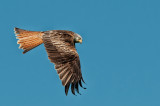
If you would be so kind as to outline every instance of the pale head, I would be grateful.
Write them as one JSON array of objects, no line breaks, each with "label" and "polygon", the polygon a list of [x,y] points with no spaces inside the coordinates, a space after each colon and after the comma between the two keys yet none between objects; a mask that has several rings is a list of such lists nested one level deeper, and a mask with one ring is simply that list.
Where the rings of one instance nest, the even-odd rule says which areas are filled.
[{"label": "pale head", "polygon": [[75,33],[74,34],[74,42],[77,43],[82,43],[82,38],[79,34]]}]

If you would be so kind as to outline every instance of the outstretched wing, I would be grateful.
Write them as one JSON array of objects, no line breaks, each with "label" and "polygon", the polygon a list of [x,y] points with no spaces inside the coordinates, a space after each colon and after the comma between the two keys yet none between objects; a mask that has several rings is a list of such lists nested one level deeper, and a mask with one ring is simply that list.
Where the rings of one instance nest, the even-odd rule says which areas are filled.
[{"label": "outstretched wing", "polygon": [[55,70],[56,68],[58,75],[59,73],[59,77],[61,80],[64,87],[65,85],[65,91],[66,95],[67,95],[70,84],[71,86],[71,90],[74,95],[75,95],[75,90],[76,90],[78,94],[79,92],[78,86],[80,85],[82,87],[81,79],[84,82],[82,77],[80,63],[79,56],[75,48],[75,45],[73,39],[73,32],[69,31],[57,30],[51,30],[53,31],[48,31],[44,32],[43,39],[44,45],[48,54],[48,56],[51,62],[55,64]]}]

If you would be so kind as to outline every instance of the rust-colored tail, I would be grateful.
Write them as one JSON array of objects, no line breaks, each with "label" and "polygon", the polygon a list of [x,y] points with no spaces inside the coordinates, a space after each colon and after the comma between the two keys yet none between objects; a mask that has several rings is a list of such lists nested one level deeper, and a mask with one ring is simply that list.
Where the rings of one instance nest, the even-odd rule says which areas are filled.
[{"label": "rust-colored tail", "polygon": [[43,33],[44,32],[34,31],[29,31],[17,28],[14,28],[15,33],[17,37],[16,38],[18,39],[17,44],[20,44],[19,48],[23,49],[23,51],[24,49],[23,54],[36,47],[43,43],[42,37]]}]

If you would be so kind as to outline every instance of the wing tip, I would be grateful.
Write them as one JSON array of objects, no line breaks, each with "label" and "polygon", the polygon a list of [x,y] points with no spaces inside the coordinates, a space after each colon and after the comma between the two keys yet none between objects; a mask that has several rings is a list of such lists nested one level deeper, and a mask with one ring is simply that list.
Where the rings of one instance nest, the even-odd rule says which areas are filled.
[{"label": "wing tip", "polygon": [[65,92],[66,96],[67,96],[70,85],[71,84],[67,84],[66,86],[65,84]]},{"label": "wing tip", "polygon": [[[82,82],[81,82],[82,78],[77,82],[76,83],[69,83],[69,84],[65,85],[65,94],[67,96],[68,95],[69,88],[71,84],[71,91],[73,95],[78,96],[76,95],[76,92],[80,95],[83,95],[79,92],[79,85],[80,85],[80,87],[82,87],[83,89],[88,89],[87,88],[82,86]],[[75,92],[75,91],[77,91]],[[83,81],[84,81],[84,80]]]}]

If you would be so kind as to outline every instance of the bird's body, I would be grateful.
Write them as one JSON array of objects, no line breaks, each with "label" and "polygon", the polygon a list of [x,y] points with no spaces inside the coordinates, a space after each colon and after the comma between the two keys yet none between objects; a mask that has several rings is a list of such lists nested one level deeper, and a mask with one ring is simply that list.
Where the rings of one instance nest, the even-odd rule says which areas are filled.
[{"label": "bird's body", "polygon": [[70,84],[71,86],[71,90],[74,95],[76,90],[78,94],[79,92],[79,88],[78,90],[79,84],[83,89],[81,81],[85,82],[84,81],[81,72],[81,68],[80,63],[79,56],[75,48],[75,43],[82,43],[82,39],[81,36],[71,31],[62,30],[58,30],[44,31],[43,32],[37,31],[30,31],[24,30],[17,28],[15,28],[15,33],[18,39],[19,39],[17,43],[21,45],[18,47],[24,50],[23,53],[25,53],[34,48],[38,46],[43,43],[45,47],[50,61],[55,64],[55,69],[56,69],[62,82],[62,85],[65,86],[65,91],[66,95],[67,95]]}]

